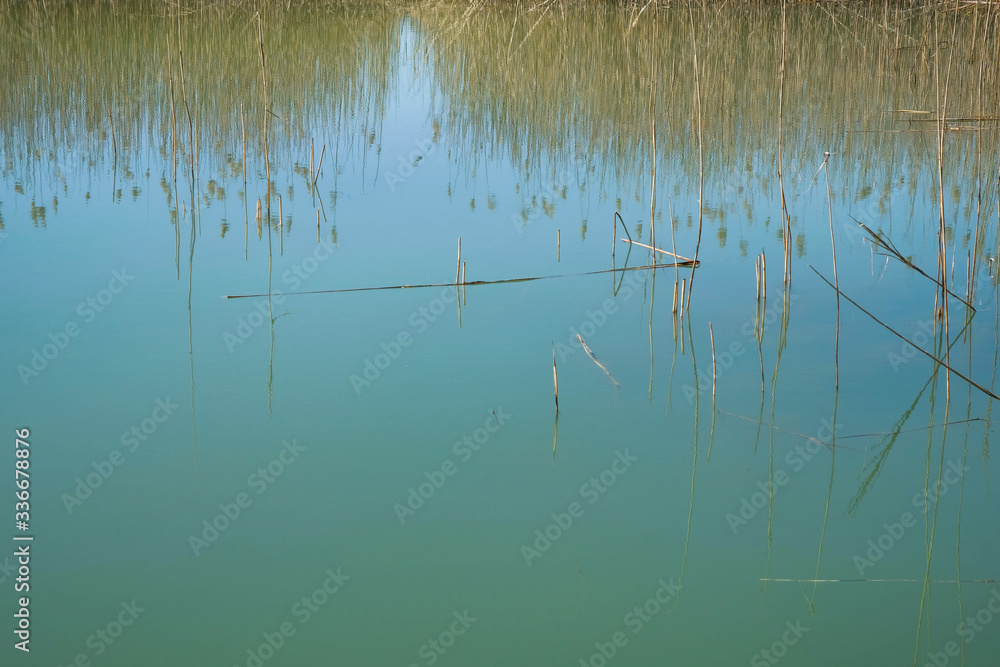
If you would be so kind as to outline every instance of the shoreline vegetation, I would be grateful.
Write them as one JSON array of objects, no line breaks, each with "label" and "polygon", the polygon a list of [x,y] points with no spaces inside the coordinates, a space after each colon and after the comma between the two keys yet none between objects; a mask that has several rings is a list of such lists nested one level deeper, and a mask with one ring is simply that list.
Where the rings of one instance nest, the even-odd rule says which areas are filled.
[{"label": "shoreline vegetation", "polygon": [[[942,195],[953,209],[944,228],[946,246],[974,252],[983,267],[997,245],[998,157],[994,150],[1000,125],[1000,2],[848,3],[709,2],[705,3],[493,2],[201,2],[174,3],[0,3],[0,16],[11,34],[0,46],[6,85],[0,92],[0,150],[4,176],[30,188],[33,178],[65,186],[66,177],[113,163],[126,184],[139,170],[162,174],[161,187],[169,190],[172,164],[197,166],[201,183],[219,197],[249,169],[251,180],[304,171],[317,186],[318,169],[301,156],[325,152],[328,164],[356,160],[378,169],[382,135],[401,80],[417,72],[431,81],[434,142],[447,139],[456,168],[475,179],[477,165],[499,153],[524,180],[567,191],[611,187],[646,198],[654,144],[661,204],[704,189],[704,202],[698,212],[685,211],[674,224],[690,225],[701,216],[724,246],[728,218],[757,223],[730,195],[749,189],[778,192],[780,171],[791,197],[822,187],[818,171],[828,158],[839,172],[830,194],[839,201],[873,202],[879,212],[889,211],[905,182],[911,207]],[[788,219],[765,221],[790,252],[802,253],[806,238],[793,209]],[[911,220],[904,229],[886,229],[892,239],[923,233]],[[261,51],[267,54],[267,90],[261,76]],[[704,143],[704,160],[699,160],[695,129]],[[927,167],[940,159],[940,177]],[[265,160],[265,122],[271,135]]]}]

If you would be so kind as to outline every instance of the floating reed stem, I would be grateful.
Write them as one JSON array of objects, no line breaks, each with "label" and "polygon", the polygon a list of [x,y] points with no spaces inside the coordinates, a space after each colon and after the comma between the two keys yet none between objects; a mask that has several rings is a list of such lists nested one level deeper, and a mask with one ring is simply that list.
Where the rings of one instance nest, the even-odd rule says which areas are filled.
[{"label": "floating reed stem", "polygon": [[[487,280],[467,281],[463,285],[474,286],[508,284],[530,282],[550,279],[598,275],[631,271],[641,271],[671,268],[673,264],[658,264],[656,265],[645,265],[634,267],[625,267],[618,269],[606,269],[584,272]],[[294,292],[286,292],[285,295],[294,294],[302,295],[307,294],[320,294],[349,293],[367,291],[380,291],[394,289],[411,289],[454,286],[454,283],[428,283],[348,288],[325,290],[309,290]],[[261,294],[250,294],[228,295],[224,298],[250,298],[268,296],[267,293]]]},{"label": "floating reed stem", "polygon": [[590,358],[609,378],[616,386],[620,386],[620,384],[599,360],[598,360],[589,347],[579,334],[576,335],[586,353]]},{"label": "floating reed stem", "polygon": [[674,285],[673,294],[673,298],[672,313],[678,313],[678,294],[679,284],[677,280],[675,280]]},{"label": "floating reed stem", "polygon": [[459,237],[458,242],[458,254],[456,276],[455,283],[458,284],[461,282],[461,271],[462,267],[461,250],[461,237]]},{"label": "floating reed stem", "polygon": [[314,180],[315,169],[314,152],[314,139],[310,138],[310,157],[309,178],[311,184]]},{"label": "floating reed stem", "polygon": [[317,207],[316,216],[317,243],[321,242],[320,241],[320,209]]},{"label": "floating reed stem", "polygon": [[557,262],[561,261],[560,260],[561,250],[561,230],[557,230]]},{"label": "floating reed stem", "polygon": [[674,252],[668,251],[649,245],[623,238],[618,240],[631,244],[639,246],[660,253],[669,255],[679,260],[683,263],[695,264],[695,260],[679,255]]}]

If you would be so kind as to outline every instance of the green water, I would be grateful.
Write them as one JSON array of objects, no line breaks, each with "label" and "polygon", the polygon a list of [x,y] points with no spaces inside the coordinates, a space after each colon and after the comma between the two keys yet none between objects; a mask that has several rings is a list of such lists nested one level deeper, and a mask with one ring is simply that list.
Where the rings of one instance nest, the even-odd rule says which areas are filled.
[{"label": "green water", "polygon": [[[990,456],[993,399],[892,335],[820,280],[837,277],[843,294],[989,392],[997,392],[997,90],[995,9],[788,8],[784,100],[777,102],[782,20],[778,7],[653,10],[567,6],[560,11],[415,6],[407,10],[324,6],[262,12],[267,84],[262,82],[257,18],[247,8],[191,11],[65,7],[5,9],[0,101],[0,262],[4,268],[2,413],[9,445],[2,487],[9,537],[30,535],[30,592],[15,592],[18,540],[0,555],[7,665],[865,665],[995,665],[1000,644],[997,511]],[[933,277],[937,261],[941,191],[949,288],[976,310],[949,296],[948,323],[934,322],[935,284],[871,244],[855,221],[885,232],[901,253]],[[611,239],[618,210],[632,239],[700,259],[688,308],[672,313],[676,279],[693,280],[691,267],[630,270],[670,259]],[[14,518],[15,429],[30,429],[30,526],[18,531]],[[934,110],[948,80],[940,173],[936,125],[898,110]],[[15,649],[18,597],[30,595],[30,654]],[[790,214],[791,285],[783,287],[781,186]],[[455,286],[459,238],[466,282],[548,277],[543,280]],[[756,299],[755,259],[766,253],[767,298]],[[697,133],[699,97],[703,111],[702,174]],[[694,86],[692,22],[701,70]],[[656,193],[650,225],[651,171],[656,156]],[[658,141],[651,147],[650,86]],[[558,371],[558,415],[553,394],[553,355]]]}]

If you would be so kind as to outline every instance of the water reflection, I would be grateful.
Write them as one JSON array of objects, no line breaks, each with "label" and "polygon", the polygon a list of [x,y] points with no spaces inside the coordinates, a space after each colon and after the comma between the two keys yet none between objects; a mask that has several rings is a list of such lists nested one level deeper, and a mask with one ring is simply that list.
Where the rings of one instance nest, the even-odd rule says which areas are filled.
[{"label": "water reflection", "polygon": [[[100,466],[135,401],[187,386],[190,408],[71,518],[55,503],[49,539],[84,549],[74,562],[49,554],[52,644],[41,651],[55,662],[75,653],[94,610],[62,613],[67,590],[105,606],[136,595],[186,629],[212,629],[184,652],[243,664],[320,571],[342,562],[354,581],[273,659],[295,665],[332,655],[363,665],[409,660],[449,616],[467,608],[480,620],[443,660],[543,664],[593,658],[654,581],[676,581],[675,595],[615,649],[621,664],[650,664],[666,655],[691,664],[728,664],[755,658],[790,623],[810,626],[800,642],[783,646],[791,663],[897,663],[939,655],[957,622],[989,600],[997,547],[988,477],[997,356],[995,178],[996,9],[982,4],[950,12],[904,6],[483,6],[422,3],[406,9],[344,5],[289,9],[215,5],[155,12],[72,6],[4,8],[11,38],[0,44],[6,85],[0,92],[0,248],[21,277],[3,312],[14,323],[6,359],[15,369],[47,340],[98,264],[143,266],[136,300],[119,305],[37,378],[2,395],[13,412],[52,432],[51,484],[67,488]],[[233,505],[249,473],[265,480],[280,439],[299,439],[312,462],[253,503]],[[159,623],[140,643],[115,645],[107,664],[133,664],[155,637],[176,632]],[[517,546],[554,520],[544,561],[524,563]],[[210,554],[190,553],[186,537],[210,529],[221,511],[227,525]],[[484,407],[514,417],[501,436],[474,443]],[[642,461],[627,477],[604,476],[610,452],[622,450]],[[567,499],[582,496],[581,483],[602,500],[564,526]],[[424,509],[402,526],[390,508],[409,488]],[[959,633],[968,664],[988,659],[987,641]],[[908,339],[903,343],[854,307],[855,302]],[[730,628],[727,643],[703,640],[719,626]],[[470,465],[447,466],[460,451],[477,453]]]}]

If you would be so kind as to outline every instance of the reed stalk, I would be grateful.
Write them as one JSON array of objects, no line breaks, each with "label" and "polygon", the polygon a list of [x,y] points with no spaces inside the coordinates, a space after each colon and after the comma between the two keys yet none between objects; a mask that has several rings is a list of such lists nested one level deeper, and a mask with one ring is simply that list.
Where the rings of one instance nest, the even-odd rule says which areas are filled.
[{"label": "reed stalk", "polygon": [[555,409],[557,415],[559,411],[558,396],[558,382],[556,360],[554,345],[553,342],[552,351],[552,363],[553,373],[554,387],[554,391]]}]

